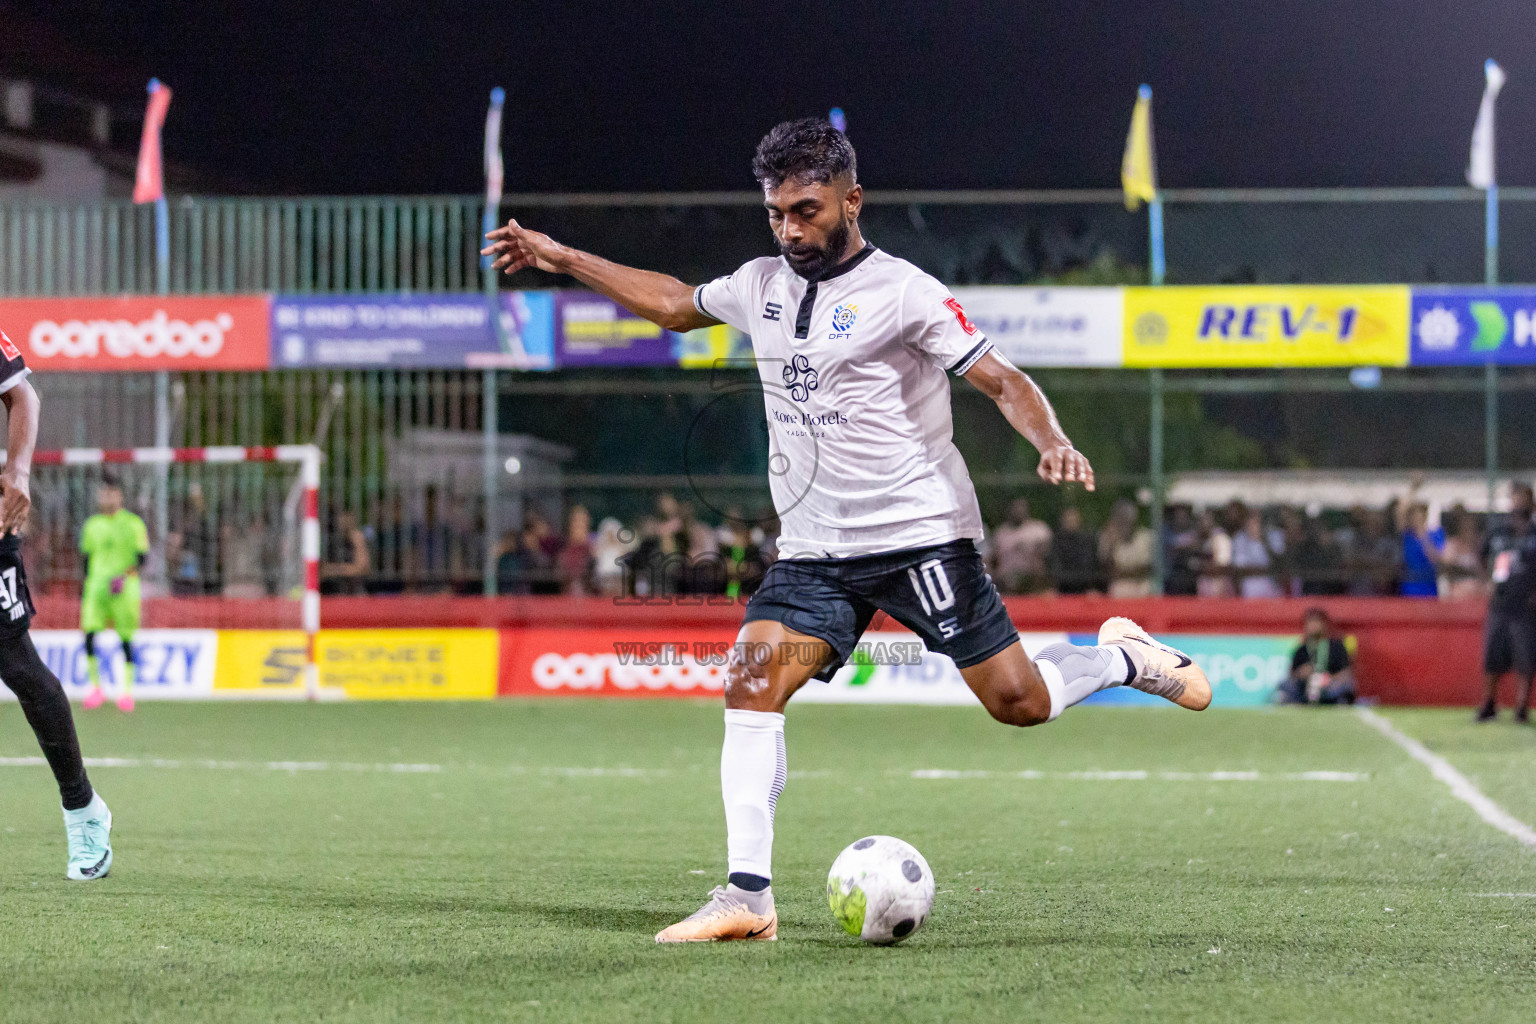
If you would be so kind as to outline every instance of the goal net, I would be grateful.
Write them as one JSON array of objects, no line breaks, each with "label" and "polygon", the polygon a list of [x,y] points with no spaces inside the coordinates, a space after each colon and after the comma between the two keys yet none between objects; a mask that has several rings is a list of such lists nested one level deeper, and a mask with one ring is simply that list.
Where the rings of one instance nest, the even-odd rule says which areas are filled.
[{"label": "goal net", "polygon": [[[37,612],[33,629],[42,655],[73,695],[85,685],[83,635],[79,631],[84,562],[79,543],[86,519],[98,511],[103,481],[115,479],[122,488],[122,506],[144,519],[150,550],[141,572],[143,643],[137,647],[141,692],[158,696],[203,696],[222,690],[214,678],[232,663],[222,647],[236,648],[260,661],[252,678],[274,684],[266,688],[271,695],[317,695],[313,640],[320,624],[319,448],[311,445],[268,447],[73,449],[36,452],[31,483],[32,510],[21,549]],[[117,672],[119,643],[111,626],[96,641],[105,677]],[[243,631],[224,643],[224,630]],[[266,637],[265,649],[250,638]]]}]

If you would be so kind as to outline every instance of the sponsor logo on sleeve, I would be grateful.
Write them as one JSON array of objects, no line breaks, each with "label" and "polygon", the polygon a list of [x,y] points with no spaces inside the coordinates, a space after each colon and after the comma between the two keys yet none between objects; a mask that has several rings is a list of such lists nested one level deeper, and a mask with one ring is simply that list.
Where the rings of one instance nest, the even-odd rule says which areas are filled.
[{"label": "sponsor logo on sleeve", "polygon": [[967,335],[974,335],[977,331],[976,325],[969,320],[963,308],[957,299],[951,297],[944,300],[944,305],[949,308],[956,318],[959,324]]}]

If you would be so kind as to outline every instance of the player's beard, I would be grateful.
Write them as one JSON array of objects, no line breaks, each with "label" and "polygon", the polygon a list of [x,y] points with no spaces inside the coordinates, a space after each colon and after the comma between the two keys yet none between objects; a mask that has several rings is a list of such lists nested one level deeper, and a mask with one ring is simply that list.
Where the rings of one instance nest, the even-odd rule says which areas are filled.
[{"label": "player's beard", "polygon": [[780,245],[781,253],[796,274],[808,280],[815,280],[840,262],[847,246],[851,230],[851,222],[844,215],[829,234],[825,246],[820,247],[808,245]]}]

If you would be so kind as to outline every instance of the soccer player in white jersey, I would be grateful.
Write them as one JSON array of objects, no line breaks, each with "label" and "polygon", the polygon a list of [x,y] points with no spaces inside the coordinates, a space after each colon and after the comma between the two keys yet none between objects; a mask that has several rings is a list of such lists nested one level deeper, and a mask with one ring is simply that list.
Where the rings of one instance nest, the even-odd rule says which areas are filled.
[{"label": "soccer player in white jersey", "polygon": [[528,266],[569,275],[667,330],[686,331],[725,322],[751,335],[770,428],[770,485],[783,528],[779,557],[748,604],[725,684],[725,737],[720,770],[727,825],[728,879],[698,912],[657,934],[657,942],[777,938],[777,920],[770,884],[774,810],[787,778],[783,713],[790,696],[816,676],[825,679],[846,661],[877,609],[921,635],[928,649],[948,655],[991,716],[1015,727],[1044,724],[1098,690],[1126,684],[1198,711],[1210,704],[1210,683],[1190,658],[1156,641],[1126,618],[1110,618],[1100,629],[1098,646],[1050,645],[1030,660],[975,547],[983,529],[974,489],[954,443],[946,372],[960,375],[994,400],[1007,420],[1041,452],[1038,474],[1051,483],[1075,481],[1093,489],[1093,469],[1062,431],[1049,402],[1030,378],[999,356],[940,281],[864,241],[858,223],[863,197],[850,141],[825,120],[811,119],[780,123],[760,142],[753,165],[781,256],[750,260],[733,274],[694,288],[670,276],[619,266],[511,222],[486,236],[497,267],[511,273]]}]

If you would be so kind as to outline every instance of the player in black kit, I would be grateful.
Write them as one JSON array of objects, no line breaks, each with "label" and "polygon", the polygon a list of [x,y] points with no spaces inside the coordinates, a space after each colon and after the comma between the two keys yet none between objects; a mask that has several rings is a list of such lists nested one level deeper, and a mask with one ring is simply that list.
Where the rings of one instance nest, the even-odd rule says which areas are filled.
[{"label": "player in black kit", "polygon": [[1519,680],[1514,720],[1525,723],[1528,719],[1533,675],[1536,675],[1536,587],[1536,505],[1530,485],[1515,484],[1512,495],[1512,510],[1510,515],[1492,528],[1483,544],[1483,557],[1492,585],[1485,631],[1485,699],[1476,716],[1477,721],[1489,721],[1497,716],[1497,687],[1503,674],[1512,670]]},{"label": "player in black kit", "polygon": [[0,330],[0,401],[6,408],[8,420],[7,461],[0,475],[0,638],[0,678],[16,696],[59,785],[68,841],[69,858],[66,874],[69,879],[87,881],[105,877],[112,865],[111,814],[103,799],[94,792],[85,771],[70,707],[61,683],[43,663],[28,632],[34,610],[20,553],[20,534],[30,511],[30,471],[38,430],[40,399],[27,379],[29,371],[17,346]]}]

